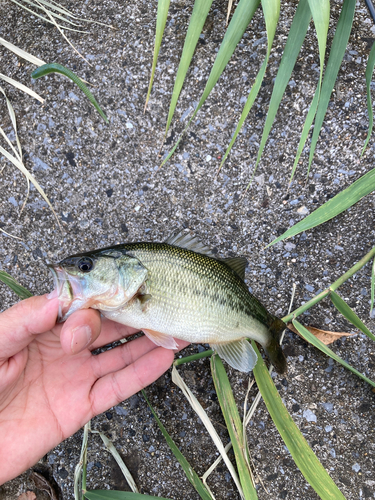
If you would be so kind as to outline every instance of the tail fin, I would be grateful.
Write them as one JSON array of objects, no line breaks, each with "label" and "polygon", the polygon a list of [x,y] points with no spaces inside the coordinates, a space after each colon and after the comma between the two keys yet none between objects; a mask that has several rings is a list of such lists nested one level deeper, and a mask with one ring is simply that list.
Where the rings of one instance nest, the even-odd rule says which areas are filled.
[{"label": "tail fin", "polygon": [[269,330],[271,334],[271,339],[268,344],[263,346],[269,359],[275,368],[276,371],[281,374],[287,371],[287,362],[284,354],[280,345],[280,339],[282,333],[286,327],[286,325],[283,321],[278,318],[273,317],[270,325],[269,326]]}]

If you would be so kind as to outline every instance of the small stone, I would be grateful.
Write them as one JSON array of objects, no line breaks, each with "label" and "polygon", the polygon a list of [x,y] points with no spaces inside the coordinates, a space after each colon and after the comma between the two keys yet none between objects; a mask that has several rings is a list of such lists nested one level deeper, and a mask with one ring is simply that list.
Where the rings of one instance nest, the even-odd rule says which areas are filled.
[{"label": "small stone", "polygon": [[357,474],[361,469],[361,468],[359,464],[357,463],[352,466],[352,470],[354,470]]},{"label": "small stone", "polygon": [[329,413],[331,413],[333,410],[333,404],[331,403],[322,403],[323,408]]},{"label": "small stone", "polygon": [[303,206],[297,209],[297,213],[301,215],[305,215],[309,214],[309,211],[306,206]]},{"label": "small stone", "polygon": [[63,479],[66,479],[68,476],[68,472],[64,467],[62,468],[58,471],[58,475]]},{"label": "small stone", "polygon": [[303,413],[303,417],[309,422],[317,422],[317,418],[315,414],[310,410],[304,410]]},{"label": "small stone", "polygon": [[128,414],[128,411],[124,408],[120,406],[116,406],[115,408],[116,414],[120,415],[125,416]]}]

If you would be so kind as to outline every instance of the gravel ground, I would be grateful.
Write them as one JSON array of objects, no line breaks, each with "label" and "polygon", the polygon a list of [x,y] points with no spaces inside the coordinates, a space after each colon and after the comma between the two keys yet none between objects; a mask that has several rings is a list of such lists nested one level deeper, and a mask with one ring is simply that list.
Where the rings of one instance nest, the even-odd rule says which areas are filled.
[{"label": "gravel ground", "polygon": [[[256,176],[245,198],[241,197],[252,173],[274,79],[291,20],[294,6],[285,4],[263,87],[226,164],[217,177],[217,169],[266,50],[266,32],[261,12],[257,13],[222,78],[170,162],[158,171],[161,160],[178,136],[201,93],[223,35],[227,2],[214,2],[179,101],[171,133],[164,144],[163,137],[173,83],[193,2],[172,1],[148,110],[143,112],[152,59],[157,3],[86,0],[80,7],[72,6],[77,14],[111,24],[117,29],[88,24],[88,35],[73,33],[68,35],[92,66],[77,56],[56,30],[7,1],[1,1],[0,36],[49,62],[60,62],[94,85],[93,92],[111,121],[107,126],[75,85],[57,74],[31,82],[33,66],[0,47],[1,72],[30,86],[47,100],[43,105],[2,83],[14,107],[26,165],[48,194],[64,230],[60,232],[53,215],[34,188],[23,212],[19,216],[26,194],[26,181],[13,166],[1,157],[0,227],[23,241],[1,235],[0,266],[37,295],[51,290],[52,280],[43,260],[55,261],[73,253],[127,241],[163,241],[177,228],[190,230],[223,256],[245,255],[248,259],[247,284],[273,314],[284,315],[287,311],[294,282],[296,286],[296,307],[338,278],[374,245],[374,194],[369,195],[344,214],[311,231],[265,250],[264,245],[373,167],[374,143],[359,158],[368,126],[364,72],[375,31],[363,5],[356,13],[354,28],[306,184],[306,152],[303,156],[290,190],[287,186],[299,136],[318,78],[319,61],[314,30],[310,28]],[[347,499],[375,498],[375,473],[374,393],[369,386],[289,331],[284,339],[289,369],[287,377],[275,376],[275,382],[290,413],[323,464]],[[112,439],[142,492],[178,500],[198,498],[165,442],[141,395],[137,395],[92,420],[92,428],[102,430]],[[248,437],[260,499],[315,500],[317,496],[299,472],[261,402],[248,428]],[[199,475],[203,474],[218,455],[204,428],[167,373],[146,390],[153,405],[173,438]],[[354,330],[326,300],[303,317],[303,323],[335,331],[352,331],[357,335],[336,341],[331,349],[369,377],[375,379],[375,349],[368,338]],[[40,465],[55,479],[65,500],[73,499],[73,473],[79,457],[82,430],[42,458]],[[224,442],[228,439],[206,359],[180,368],[180,372],[214,422]],[[128,489],[117,466],[96,435],[91,437],[89,447],[88,488]],[[374,322],[370,317],[370,268],[369,264],[339,290],[356,313],[374,330]],[[226,468],[220,464],[208,482],[218,500],[239,498]],[[0,487],[0,499],[14,500],[27,489],[35,491],[39,500],[48,496],[33,485],[28,472]],[[240,409],[243,405],[249,377],[227,369]],[[0,284],[1,310],[17,302],[16,296]],[[11,139],[15,139],[3,99],[0,123]],[[199,345],[185,349],[184,356],[198,351]],[[336,17],[339,6],[332,5]]]}]

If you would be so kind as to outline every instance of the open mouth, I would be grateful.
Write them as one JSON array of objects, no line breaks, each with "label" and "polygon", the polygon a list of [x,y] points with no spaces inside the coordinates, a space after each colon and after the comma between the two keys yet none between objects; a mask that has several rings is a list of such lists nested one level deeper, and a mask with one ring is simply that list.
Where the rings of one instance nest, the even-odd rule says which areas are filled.
[{"label": "open mouth", "polygon": [[70,312],[71,306],[73,302],[74,298],[74,294],[72,286],[68,275],[65,270],[57,265],[47,265],[53,276],[54,286],[58,293],[59,302],[58,323],[66,320]]}]

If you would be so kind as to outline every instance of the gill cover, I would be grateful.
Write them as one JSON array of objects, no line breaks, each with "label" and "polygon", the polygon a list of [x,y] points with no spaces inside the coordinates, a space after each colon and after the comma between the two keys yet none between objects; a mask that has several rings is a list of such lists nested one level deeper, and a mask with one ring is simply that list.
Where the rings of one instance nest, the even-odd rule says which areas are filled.
[{"label": "gill cover", "polygon": [[75,311],[80,309],[91,308],[108,311],[120,308],[134,296],[147,278],[147,269],[135,258],[117,251],[108,250],[98,255],[91,253],[76,255],[66,258],[56,265],[49,266],[53,275],[55,287],[57,288],[60,301],[59,308],[59,321],[64,321]]}]

